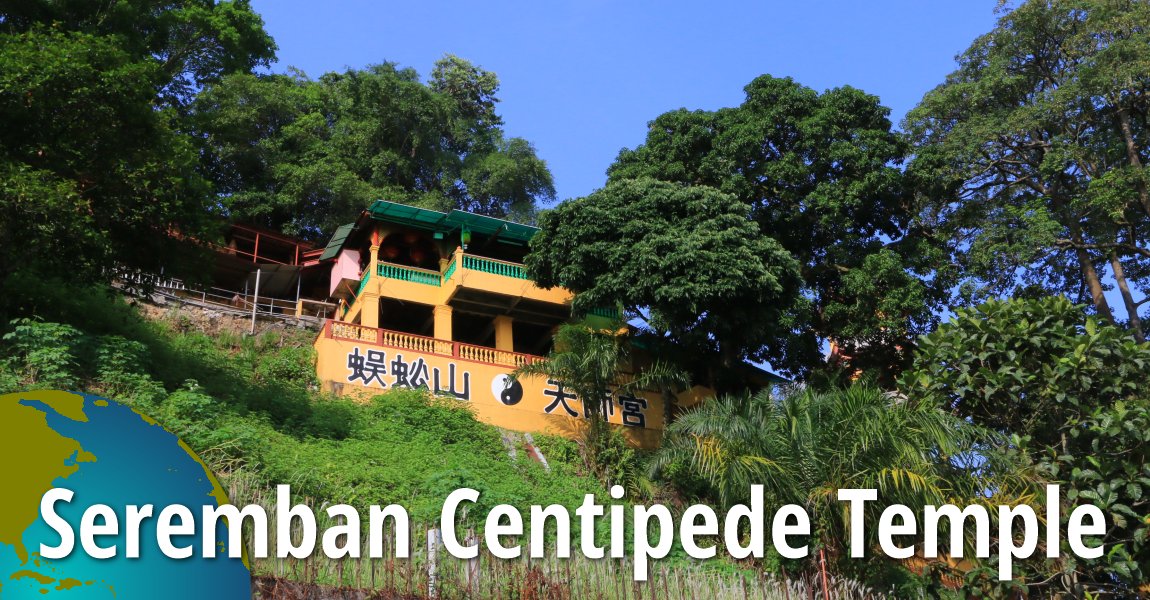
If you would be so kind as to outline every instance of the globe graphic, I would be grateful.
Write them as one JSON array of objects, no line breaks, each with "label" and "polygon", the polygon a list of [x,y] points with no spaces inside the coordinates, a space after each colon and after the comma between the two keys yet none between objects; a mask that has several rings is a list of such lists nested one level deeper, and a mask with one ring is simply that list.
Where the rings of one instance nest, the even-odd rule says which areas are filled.
[{"label": "globe graphic", "polygon": [[[172,433],[129,407],[104,398],[57,391],[37,391],[0,396],[0,458],[3,462],[3,493],[0,514],[0,599],[13,600],[28,598],[205,599],[250,598],[250,572],[242,559],[227,557],[228,527],[222,519],[216,531],[215,556],[202,557],[200,514],[205,505],[216,506],[227,503],[226,495],[204,463]],[[125,506],[153,504],[153,517],[170,504],[186,505],[196,517],[196,534],[171,538],[175,546],[190,546],[195,550],[191,558],[175,559],[163,555],[156,540],[156,518],[145,519],[139,528],[139,558],[126,558]],[[91,558],[81,545],[80,525],[84,511],[93,504],[106,504],[116,512],[120,534],[95,537],[99,547],[117,547],[116,557],[106,559]],[[42,543],[51,548],[61,543],[61,536],[44,522],[40,509],[41,497],[52,488],[65,488],[75,493],[70,503],[58,502],[54,510],[75,531],[75,547],[66,558],[51,561],[38,555]]]}]

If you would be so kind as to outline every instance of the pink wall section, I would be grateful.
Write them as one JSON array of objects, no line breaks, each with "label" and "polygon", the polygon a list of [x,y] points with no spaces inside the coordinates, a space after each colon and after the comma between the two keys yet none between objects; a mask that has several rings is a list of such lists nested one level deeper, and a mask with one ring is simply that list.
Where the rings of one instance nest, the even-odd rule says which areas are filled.
[{"label": "pink wall section", "polygon": [[346,279],[359,280],[360,276],[360,252],[356,250],[344,249],[339,254],[331,271],[330,286],[329,294],[334,294],[341,280]]}]

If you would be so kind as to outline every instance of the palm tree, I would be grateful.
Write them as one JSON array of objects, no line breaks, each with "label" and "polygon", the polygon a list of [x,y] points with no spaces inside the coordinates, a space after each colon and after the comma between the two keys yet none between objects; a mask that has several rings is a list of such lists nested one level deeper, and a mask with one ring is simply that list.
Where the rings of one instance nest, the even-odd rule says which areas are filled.
[{"label": "palm tree", "polygon": [[724,507],[747,501],[751,484],[763,484],[769,504],[797,504],[808,510],[819,547],[833,554],[842,546],[833,540],[846,540],[849,522],[845,504],[837,501],[837,490],[844,488],[873,488],[879,491],[879,501],[868,503],[867,523],[875,523],[884,506],[897,503],[919,510],[926,504],[960,502],[976,497],[988,487],[969,469],[972,452],[991,434],[933,406],[915,403],[867,384],[857,384],[845,389],[824,392],[796,387],[777,396],[766,390],[749,396],[718,398],[684,415],[668,427],[664,444],[653,464],[656,471],[673,462],[684,463],[708,481]]},{"label": "palm tree", "polygon": [[[612,433],[603,416],[604,401],[613,393],[622,394],[644,389],[657,389],[670,390],[686,386],[688,382],[684,372],[665,363],[657,362],[633,374],[623,373],[630,363],[631,343],[624,324],[604,329],[599,329],[577,323],[561,325],[554,338],[554,351],[545,359],[521,366],[511,374],[512,378],[528,376],[543,376],[560,381],[583,402],[590,417],[581,446],[586,466],[603,480],[606,467],[599,458],[600,453],[611,443]],[[640,486],[633,477],[639,475],[638,469],[615,466],[612,471],[629,473],[629,481],[618,482],[633,491]],[[620,437],[614,443],[623,444]],[[588,399],[605,399],[598,402]]]}]

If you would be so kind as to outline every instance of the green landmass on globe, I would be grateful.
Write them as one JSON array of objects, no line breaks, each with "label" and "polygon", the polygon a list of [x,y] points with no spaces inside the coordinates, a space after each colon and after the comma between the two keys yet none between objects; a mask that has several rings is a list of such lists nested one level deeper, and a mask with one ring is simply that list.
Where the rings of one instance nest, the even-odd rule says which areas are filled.
[{"label": "green landmass on globe", "polygon": [[[5,491],[0,519],[0,597],[5,599],[38,598],[65,591],[68,598],[156,598],[161,592],[165,598],[250,598],[250,576],[246,561],[226,557],[226,545],[220,544],[218,557],[167,558],[155,546],[155,520],[145,521],[140,531],[141,553],[138,559],[125,558],[121,547],[113,559],[98,560],[88,556],[77,539],[71,555],[61,560],[47,560],[37,553],[41,543],[55,546],[61,537],[41,520],[40,498],[52,488],[64,487],[76,493],[73,502],[56,504],[57,513],[77,531],[82,511],[92,504],[105,504],[115,509],[122,523],[125,505],[155,504],[155,513],[171,504],[182,504],[191,508],[228,503],[226,494],[211,471],[189,447],[150,418],[112,400],[60,391],[34,391],[0,396],[0,456],[4,460],[3,480]],[[123,545],[119,536],[102,536],[101,546]]]}]

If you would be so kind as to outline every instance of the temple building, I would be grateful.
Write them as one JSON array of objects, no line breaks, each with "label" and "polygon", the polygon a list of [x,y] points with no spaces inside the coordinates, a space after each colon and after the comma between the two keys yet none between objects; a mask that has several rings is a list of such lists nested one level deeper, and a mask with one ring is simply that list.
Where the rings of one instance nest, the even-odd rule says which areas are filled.
[{"label": "temple building", "polygon": [[[562,382],[542,377],[528,377],[510,383],[508,373],[549,353],[556,328],[572,319],[570,291],[561,288],[545,289],[533,284],[522,263],[537,228],[457,210],[446,213],[377,200],[355,222],[339,228],[317,261],[330,267],[329,300],[339,302],[335,317],[325,323],[315,343],[318,376],[325,388],[336,393],[366,397],[386,389],[423,387],[470,405],[480,420],[511,430],[575,436],[586,424],[584,404]],[[661,392],[650,390],[603,398],[601,414],[623,429],[630,442],[643,447],[657,447],[664,427],[664,404]],[[687,408],[714,394],[708,388],[697,386],[677,394],[676,408]],[[617,323],[613,309],[587,317],[592,325]],[[641,349],[635,349],[629,369],[642,369],[646,359]]]},{"label": "temple building", "polygon": [[[537,376],[508,385],[508,374],[515,368],[549,353],[555,328],[571,319],[571,292],[560,288],[542,289],[528,278],[522,262],[537,228],[457,210],[446,213],[377,200],[353,223],[339,228],[318,260],[331,263],[329,295],[340,303],[335,318],[327,322],[316,341],[318,375],[324,386],[337,393],[365,396],[396,387],[423,387],[470,404],[479,419],[512,430],[572,435],[578,432],[585,417],[583,404],[560,382]],[[609,421],[626,428],[628,437],[640,446],[657,446],[663,425],[662,395],[653,391],[613,397],[602,405]],[[701,389],[684,392],[683,404],[693,404]]]}]

